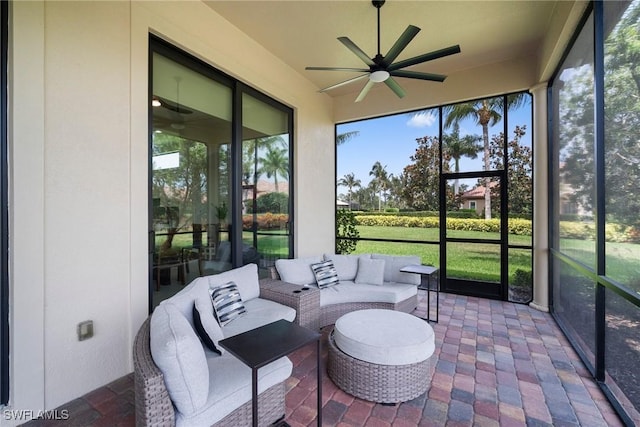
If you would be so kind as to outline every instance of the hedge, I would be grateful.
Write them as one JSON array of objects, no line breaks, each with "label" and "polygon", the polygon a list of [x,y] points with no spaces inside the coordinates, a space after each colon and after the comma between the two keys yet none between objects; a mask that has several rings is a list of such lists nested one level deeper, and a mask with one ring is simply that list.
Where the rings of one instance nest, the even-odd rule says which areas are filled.
[{"label": "hedge", "polygon": [[[357,225],[370,226],[383,226],[429,228],[439,228],[439,217],[422,217],[379,215],[356,215]],[[471,231],[496,232],[500,232],[500,219],[494,219],[488,220],[478,219],[448,218],[448,229],[455,230]],[[531,221],[522,219],[508,219],[509,234],[524,235],[530,236],[532,232],[531,227]]]},{"label": "hedge", "polygon": [[[273,214],[275,213],[265,213],[261,214],[256,215],[258,230],[277,229],[284,229],[286,228],[289,217],[287,214],[281,213]],[[243,217],[243,230],[251,230],[252,228],[254,218],[252,214],[244,214]]]},{"label": "hedge", "polygon": [[[358,225],[367,226],[377,226],[431,228],[439,228],[439,218],[432,216],[379,215],[357,214],[356,219]],[[488,220],[480,219],[447,218],[447,229],[454,230],[492,232],[500,232],[500,219],[494,219]],[[605,228],[605,240],[611,242],[623,242],[640,243],[640,227],[611,223],[606,223]],[[593,223],[566,221],[560,221],[560,238],[566,238],[584,240],[595,240],[595,227]],[[515,235],[532,236],[532,221],[527,219],[508,218],[508,233]]]}]

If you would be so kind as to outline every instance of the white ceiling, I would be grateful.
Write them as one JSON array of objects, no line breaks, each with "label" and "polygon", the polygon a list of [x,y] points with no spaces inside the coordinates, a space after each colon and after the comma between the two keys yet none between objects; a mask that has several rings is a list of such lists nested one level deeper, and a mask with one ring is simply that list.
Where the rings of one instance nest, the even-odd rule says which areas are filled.
[{"label": "white ceiling", "polygon": [[[556,37],[557,22],[566,20],[572,1],[515,0],[505,1],[476,0],[472,1],[419,1],[387,0],[381,10],[381,52],[383,56],[410,23],[422,29],[395,61],[402,60],[459,43],[462,53],[406,68],[410,70],[443,74],[447,75],[483,65],[532,56],[541,57],[548,36]],[[204,1],[211,8],[312,82],[320,89],[356,76],[357,73],[329,71],[306,71],[305,66],[363,67],[363,63],[336,38],[345,35],[372,57],[377,53],[377,12],[370,0],[326,1],[301,0],[295,1],[216,1]],[[359,91],[365,83],[360,81],[329,91],[331,97]],[[439,85],[434,82],[421,82],[426,85]],[[398,77],[399,84],[407,80]]]}]

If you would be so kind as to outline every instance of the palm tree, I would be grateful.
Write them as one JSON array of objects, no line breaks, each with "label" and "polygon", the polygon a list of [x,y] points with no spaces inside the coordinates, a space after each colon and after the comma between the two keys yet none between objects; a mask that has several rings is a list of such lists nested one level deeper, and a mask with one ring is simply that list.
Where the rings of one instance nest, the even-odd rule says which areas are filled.
[{"label": "palm tree", "polygon": [[[456,173],[460,172],[459,163],[461,157],[466,156],[472,159],[477,158],[478,153],[484,149],[479,143],[482,138],[478,135],[466,135],[461,138],[459,133],[459,123],[453,123],[453,131],[449,134],[443,134],[443,140],[444,148],[449,154],[454,161],[454,170]],[[457,195],[459,188],[459,179],[456,177],[454,185],[454,194]]]},{"label": "palm tree", "polygon": [[389,197],[392,203],[392,207],[396,207],[401,208],[403,204],[401,194],[402,196],[402,190],[404,186],[402,175],[396,176],[393,174],[389,174]]},{"label": "palm tree", "polygon": [[[446,117],[444,127],[448,128],[455,123],[459,123],[467,118],[474,119],[482,128],[482,137],[484,144],[484,170],[489,171],[490,164],[489,127],[494,125],[499,122],[506,111],[513,109],[518,108],[526,103],[526,94],[523,93],[507,96],[507,106],[504,105],[504,97],[500,97],[490,98],[447,106],[442,109]],[[484,178],[485,195],[485,219],[491,219],[491,206],[490,177]]]},{"label": "palm tree", "polygon": [[339,180],[337,184],[348,188],[348,192],[349,210],[351,210],[352,202],[352,190],[357,187],[361,187],[361,181],[355,178],[355,176],[353,173],[349,173]]},{"label": "palm tree", "polygon": [[265,174],[269,178],[274,177],[275,192],[279,192],[278,183],[278,175],[288,180],[289,162],[287,150],[274,147],[269,147],[264,157],[259,158],[261,165],[260,172]]},{"label": "palm tree", "polygon": [[354,138],[358,136],[359,135],[359,131],[350,131],[340,134],[339,133],[336,137],[336,145],[341,145]]},{"label": "palm tree", "polygon": [[382,195],[388,185],[388,175],[386,170],[386,166],[382,166],[380,162],[376,161],[373,166],[371,172],[370,170],[369,175],[373,177],[372,183],[374,181],[379,192],[379,211],[381,211]]},{"label": "palm tree", "polygon": [[261,172],[258,167],[258,152],[262,150],[267,150],[276,145],[278,145],[285,149],[287,148],[287,143],[280,135],[274,136],[260,137],[243,141],[242,147],[243,157],[243,169],[242,173],[243,179],[243,184],[257,186],[258,179]]}]

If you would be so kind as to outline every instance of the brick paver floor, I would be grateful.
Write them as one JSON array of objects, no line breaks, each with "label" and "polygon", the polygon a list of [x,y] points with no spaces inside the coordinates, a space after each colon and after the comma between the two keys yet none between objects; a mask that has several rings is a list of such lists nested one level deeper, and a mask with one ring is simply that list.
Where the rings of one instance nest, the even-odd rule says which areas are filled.
[{"label": "brick paver floor", "polygon": [[[440,293],[439,324],[432,323],[436,338],[436,349],[432,361],[432,383],[428,392],[411,401],[393,406],[381,405],[355,398],[338,389],[325,374],[323,380],[323,424],[329,426],[554,426],[622,426],[619,418],[549,314],[540,312],[525,305]],[[130,374],[59,408],[69,410],[70,419],[66,421],[31,421],[27,426],[134,426],[134,403],[133,376]],[[287,380],[286,420],[293,427],[315,425],[316,407],[315,347],[310,345],[290,355],[294,365],[293,375]],[[426,307],[425,291],[420,291],[421,307]],[[323,340],[332,327],[323,329]]]}]

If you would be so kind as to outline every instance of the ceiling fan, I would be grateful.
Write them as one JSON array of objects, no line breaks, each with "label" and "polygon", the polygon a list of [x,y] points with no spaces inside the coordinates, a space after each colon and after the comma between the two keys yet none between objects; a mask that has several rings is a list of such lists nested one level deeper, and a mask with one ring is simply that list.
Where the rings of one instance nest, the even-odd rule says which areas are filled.
[{"label": "ceiling fan", "polygon": [[380,52],[380,9],[386,0],[372,0],[372,4],[377,10],[378,35],[377,40],[378,52],[376,56],[371,58],[347,37],[338,37],[338,40],[342,43],[370,68],[318,67],[305,67],[306,70],[362,72],[366,73],[320,90],[321,93],[365,78],[369,79],[354,102],[361,102],[375,83],[383,82],[400,98],[405,97],[405,92],[392,77],[400,77],[440,82],[444,81],[447,76],[436,74],[402,70],[404,68],[450,55],[460,53],[460,46],[456,45],[397,62],[393,62],[417,34],[421,29],[410,24],[384,57]]}]

